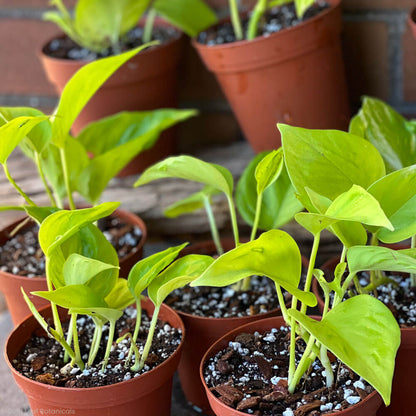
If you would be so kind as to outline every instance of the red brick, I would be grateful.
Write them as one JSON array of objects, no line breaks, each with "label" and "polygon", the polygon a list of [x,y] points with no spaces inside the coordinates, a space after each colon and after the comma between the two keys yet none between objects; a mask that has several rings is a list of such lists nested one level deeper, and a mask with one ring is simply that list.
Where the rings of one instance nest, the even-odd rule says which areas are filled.
[{"label": "red brick", "polygon": [[359,103],[361,95],[366,94],[376,96],[387,101],[389,94],[389,76],[388,53],[388,28],[386,23],[382,22],[346,22],[344,25],[344,32],[343,36],[344,46],[344,53],[350,97],[353,103]]},{"label": "red brick", "polygon": [[219,100],[217,99],[225,100],[224,96],[213,74],[206,69],[198,54],[189,42],[184,49],[184,53],[179,74],[179,98],[182,100],[212,99]]},{"label": "red brick", "polygon": [[403,36],[402,44],[404,60],[403,74],[404,84],[404,97],[406,101],[416,101],[416,40],[413,36],[408,26],[407,29]]},{"label": "red brick", "polygon": [[203,113],[196,117],[190,119],[185,123],[181,123],[178,127],[178,137],[180,138],[179,147],[179,152],[186,152],[195,151],[196,147],[206,146],[216,144],[226,144],[236,141],[240,136],[240,129],[237,122],[232,114],[227,112],[214,112],[212,113]]},{"label": "red brick", "polygon": [[37,55],[43,43],[47,41],[57,33],[57,29],[54,24],[35,20],[1,20],[0,29],[0,66],[0,73],[2,77],[0,94],[23,94],[27,95],[34,94],[55,96],[53,88],[49,83],[43,71],[40,60]]},{"label": "red brick", "polygon": [[349,11],[353,10],[390,9],[409,9],[415,7],[416,5],[414,0],[342,0],[343,9]]}]

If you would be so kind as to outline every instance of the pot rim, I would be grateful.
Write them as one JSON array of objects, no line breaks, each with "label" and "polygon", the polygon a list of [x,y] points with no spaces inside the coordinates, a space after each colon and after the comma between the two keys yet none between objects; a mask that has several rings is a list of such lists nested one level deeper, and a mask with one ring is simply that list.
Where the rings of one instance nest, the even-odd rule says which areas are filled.
[{"label": "pot rim", "polygon": [[[98,61],[99,59],[103,59],[104,57],[99,58],[94,60],[70,59],[60,58],[54,57],[46,54],[44,50],[48,44],[57,39],[61,39],[68,36],[64,32],[60,31],[46,41],[37,49],[36,53],[40,59],[43,59],[50,62],[59,63],[66,66],[82,66],[92,62]],[[143,54],[149,54],[155,51],[162,51],[171,47],[171,45],[180,42],[185,38],[185,34],[176,28],[175,28],[177,36],[174,37],[163,43],[164,44],[155,45],[140,52],[140,54],[135,56],[143,56]],[[173,26],[163,22],[157,21],[154,26]],[[115,56],[114,54],[109,56]]]},{"label": "pot rim", "polygon": [[[218,51],[241,47],[250,43],[254,45],[264,42],[271,38],[273,39],[281,34],[293,33],[294,32],[313,25],[316,21],[326,17],[330,13],[341,5],[341,0],[325,0],[329,3],[329,7],[318,14],[294,26],[289,27],[273,33],[266,37],[264,36],[258,36],[251,40],[244,39],[224,44],[216,45],[207,45],[197,41],[198,36],[192,39],[191,40],[193,46],[198,50],[204,51],[205,50],[216,50]],[[225,18],[215,25],[214,25],[207,29],[218,26],[229,20],[230,22],[230,18]]]},{"label": "pot rim", "polygon": [[[277,316],[275,317],[267,318],[243,325],[230,331],[219,339],[207,350],[202,359],[199,367],[200,379],[203,385],[208,398],[209,399],[214,399],[218,405],[234,412],[236,416],[246,416],[247,414],[236,410],[228,406],[217,398],[209,389],[205,381],[203,373],[204,367],[207,360],[220,350],[219,345],[232,336],[234,336],[242,332],[245,328],[267,322],[268,324],[270,321],[270,328],[276,327],[275,323],[273,326],[272,322],[277,320],[281,321],[284,326],[286,326],[283,316]],[[357,404],[349,407],[346,410],[352,409],[369,400],[379,393],[375,390]],[[327,414],[329,416],[343,414],[339,412]],[[322,319],[318,316],[312,315],[311,318],[316,319]]]},{"label": "pot rim", "polygon": [[[151,370],[136,377],[133,377],[129,380],[123,381],[109,385],[96,387],[80,388],[58,387],[41,383],[26,377],[14,368],[8,356],[8,350],[11,339],[15,332],[30,319],[35,319],[32,314],[14,328],[7,338],[4,349],[4,357],[7,364],[12,373],[19,378],[24,380],[24,382],[36,386],[43,386],[50,391],[69,392],[78,393],[100,391],[104,389],[108,390],[115,386],[119,386],[122,384],[132,383],[136,382],[140,379],[143,380],[144,376],[154,374],[158,369],[162,369],[166,366],[179,354],[180,354],[183,347],[186,332],[184,324],[182,320],[175,311],[166,304],[162,304],[162,308],[167,308],[167,310],[177,317],[180,324],[178,328],[182,331],[180,343],[172,354],[163,362]],[[49,305],[39,310],[41,314],[52,307]],[[145,303],[154,306],[150,299],[146,297]]]},{"label": "pot rim", "polygon": [[[126,218],[132,215],[136,217],[134,222],[130,221],[127,223],[138,226],[142,232],[142,235],[138,245],[137,244],[135,252],[131,252],[126,256],[119,260],[119,262],[128,260],[136,253],[142,249],[147,238],[147,228],[144,222],[141,217],[134,213],[123,209],[117,208],[112,215],[119,218],[124,220]],[[34,282],[38,282],[46,280],[46,276],[42,275],[31,277],[16,275],[10,272],[2,271],[0,274],[10,279],[18,280],[23,282],[29,280]],[[27,216],[17,220],[2,228],[0,232],[4,232],[8,228],[16,226],[30,217]]]}]

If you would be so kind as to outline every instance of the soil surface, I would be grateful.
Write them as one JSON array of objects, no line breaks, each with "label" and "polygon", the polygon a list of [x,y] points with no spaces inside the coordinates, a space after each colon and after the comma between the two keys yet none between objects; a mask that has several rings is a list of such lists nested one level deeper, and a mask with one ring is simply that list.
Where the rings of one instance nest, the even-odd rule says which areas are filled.
[{"label": "soil surface", "polygon": [[[179,311],[197,316],[217,318],[238,317],[255,315],[268,312],[278,307],[278,300],[275,287],[272,281],[265,277],[259,277],[255,276],[251,278],[251,286],[249,291],[237,291],[230,287],[187,287],[176,290],[166,299],[165,303]],[[284,296],[290,296],[286,291]]]},{"label": "soil surface", "polygon": [[[333,355],[329,354],[335,380],[331,388],[326,387],[325,373],[319,361],[315,361],[310,370],[307,378],[302,380],[294,394],[289,394],[287,389],[288,385],[287,378],[288,373],[290,334],[288,328],[282,327],[261,334],[257,332],[253,334],[242,333],[237,336],[234,341],[229,343],[229,347],[219,352],[207,362],[204,372],[206,383],[217,397],[227,405],[245,413],[260,416],[272,415],[277,416],[315,416],[335,413],[340,410],[347,408],[361,401],[374,389],[345,365],[341,364]],[[305,346],[303,341],[297,341],[297,361]]]},{"label": "soil surface", "polygon": [[[54,340],[34,334],[32,338],[13,362],[14,367],[25,376],[36,381],[57,386],[79,388],[95,387],[113,384],[130,379],[151,370],[171,356],[180,344],[182,336],[180,329],[173,328],[165,322],[158,321],[149,355],[144,368],[139,372],[133,373],[129,367],[125,368],[125,364],[131,342],[127,339],[118,344],[114,343],[106,371],[102,372],[100,363],[103,358],[108,336],[108,328],[104,328],[100,349],[93,367],[82,371],[77,367],[67,371],[61,371],[65,365],[63,360],[64,354],[62,347]],[[94,329],[94,324],[90,318],[82,316],[77,319],[79,339],[83,361],[87,362],[89,349]],[[136,319],[136,310],[130,306],[118,321],[114,340],[128,332],[133,333]],[[141,328],[137,342],[138,349],[141,353],[145,344],[150,321],[147,314],[143,311]]]},{"label": "soil surface", "polygon": [[[44,53],[49,56],[60,59],[92,61],[101,58],[113,55],[115,54],[112,48],[107,49],[104,53],[100,53],[94,52],[86,48],[80,46],[67,36],[54,39],[47,44],[43,49]],[[126,34],[120,41],[119,46],[120,50],[118,53],[124,52],[142,45],[143,28],[139,27],[136,27]],[[173,39],[179,38],[180,32],[173,28],[168,26],[166,27],[154,27],[152,35],[152,40],[159,40],[162,45]]]},{"label": "soil surface", "polygon": [[[302,19],[297,18],[295,7],[293,3],[279,7],[272,8],[264,17],[262,22],[260,23],[257,35],[266,37],[281,30],[295,26],[304,21],[317,15],[331,6],[325,1],[319,0],[307,10]],[[201,33],[199,35],[197,39],[199,43],[210,45],[217,45],[235,42],[236,40],[232,23],[228,22],[216,26]],[[244,35],[247,31],[248,23],[248,18],[245,18],[242,22],[243,31]]]},{"label": "soil surface", "polygon": [[[20,231],[13,237],[8,240],[3,246],[0,246],[0,270],[17,275],[29,277],[44,276],[45,272],[45,259],[39,244],[37,236],[39,227],[35,222],[31,222],[29,225]],[[98,225],[106,237],[115,248],[120,259],[137,250],[137,247],[142,237],[142,232],[140,228],[133,225],[123,223],[118,217],[109,217],[99,221]]]}]

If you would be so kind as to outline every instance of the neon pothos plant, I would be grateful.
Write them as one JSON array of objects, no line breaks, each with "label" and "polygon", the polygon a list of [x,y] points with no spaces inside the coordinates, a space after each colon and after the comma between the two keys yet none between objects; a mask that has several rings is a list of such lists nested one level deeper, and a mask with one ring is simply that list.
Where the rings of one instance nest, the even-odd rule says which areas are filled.
[{"label": "neon pothos plant", "polygon": [[[287,169],[293,186],[299,199],[309,212],[318,215],[325,214],[331,204],[343,193],[358,185],[374,198],[380,206],[391,224],[386,228],[363,222],[340,222],[329,225],[328,229],[338,237],[344,246],[340,259],[343,263],[348,249],[354,246],[364,246],[367,242],[367,231],[372,234],[371,245],[377,246],[379,241],[388,244],[396,243],[412,237],[416,234],[416,220],[413,214],[416,209],[416,165],[408,166],[387,174],[383,158],[374,146],[369,141],[350,133],[328,130],[308,130],[279,124]],[[365,293],[389,281],[381,270],[371,270],[370,285],[366,288],[361,288],[358,281],[355,282],[360,293]],[[319,233],[315,234],[312,252],[316,251],[319,244]],[[416,285],[416,278],[412,273],[413,285]],[[376,247],[381,252],[385,249]]]},{"label": "neon pothos plant", "polygon": [[[134,186],[140,186],[157,179],[173,177],[195,181],[205,185],[203,189],[187,198],[173,204],[165,211],[166,215],[172,217],[193,211],[202,207],[205,208],[210,225],[212,237],[219,254],[223,253],[222,247],[211,204],[211,196],[220,193],[224,193],[228,202],[234,238],[236,247],[240,244],[240,240],[234,198],[234,184],[232,174],[225,168],[215,164],[211,164],[190,156],[178,156],[169,158],[147,169],[136,182]],[[290,192],[293,190],[286,180],[288,175],[281,177],[285,180],[280,180],[281,174],[284,167],[281,149],[259,155],[250,163],[238,185],[236,195],[237,205],[240,201],[241,211],[245,213],[245,217],[252,226],[251,241],[255,238],[259,225],[263,228],[274,227],[280,225],[279,221],[284,217],[287,222],[301,209],[298,203],[283,202],[283,195],[287,196],[287,201],[291,200]],[[242,288],[246,290],[250,287],[248,278]],[[264,205],[269,209],[263,210]],[[285,215],[279,215],[284,211]]]},{"label": "neon pothos plant", "polygon": [[[123,112],[89,124],[75,139],[69,134],[72,124],[90,99],[106,80],[124,63],[140,51],[149,46],[149,44],[114,57],[106,58],[93,62],[81,68],[69,81],[63,91],[57,108],[53,116],[48,116],[36,109],[24,107],[0,107],[0,162],[9,181],[24,199],[27,206],[36,206],[35,202],[18,186],[8,168],[7,161],[12,152],[18,147],[35,163],[52,207],[62,208],[66,197],[71,210],[74,208],[73,193],[77,191],[90,203],[94,205],[98,203],[102,193],[111,179],[138,154],[154,144],[163,130],[194,115],[196,111],[167,109],[138,112]],[[26,207],[0,207],[0,210],[15,209],[22,210]],[[94,154],[94,158],[90,159],[88,153]]]},{"label": "neon pothos plant", "polygon": [[[106,203],[92,208],[72,211],[64,210],[51,214],[42,222],[39,233],[39,241],[46,258],[46,277],[49,291],[40,291],[31,293],[50,301],[54,320],[54,326],[49,326],[33,305],[22,289],[24,297],[36,319],[48,335],[60,343],[64,349],[70,366],[76,365],[80,368],[90,367],[94,364],[101,342],[103,326],[109,323],[109,334],[101,369],[106,370],[111,349],[114,339],[116,322],[122,315],[124,309],[135,301],[138,309],[135,332],[133,336],[131,351],[135,353],[135,361],[131,371],[138,371],[142,369],[149,353],[161,304],[170,292],[190,282],[197,276],[213,261],[210,257],[194,255],[184,257],[173,262],[184,245],[167,250],[143,260],[134,266],[128,280],[119,277],[117,253],[102,233],[93,223],[97,220],[112,213],[119,203]],[[155,308],[143,353],[140,355],[136,343],[137,336],[141,321],[141,292],[146,289]],[[95,324],[95,328],[87,362],[83,362],[80,350],[77,327],[77,318],[80,314],[90,316]],[[71,317],[67,337],[65,338],[56,305],[66,308]],[[130,365],[131,353],[125,364]]]},{"label": "neon pothos plant", "polygon": [[315,0],[258,0],[253,8],[248,24],[246,35],[243,34],[243,30],[238,8],[238,0],[229,0],[229,4],[231,19],[236,39],[239,40],[245,39],[250,40],[254,39],[257,35],[260,23],[264,15],[270,8],[290,3],[294,3],[295,5],[298,18],[302,18],[307,9],[313,4]]},{"label": "neon pothos plant", "polygon": [[73,18],[62,0],[51,0],[50,4],[56,6],[57,11],[49,11],[44,14],[44,19],[56,23],[64,33],[79,45],[95,52],[103,54],[111,47],[115,55],[121,51],[120,40],[132,29],[136,26],[143,15],[148,11],[143,35],[143,44],[151,40],[155,17],[159,15],[172,24],[192,37],[197,35],[201,31],[215,23],[217,19],[213,11],[201,0],[105,0],[78,0]]}]

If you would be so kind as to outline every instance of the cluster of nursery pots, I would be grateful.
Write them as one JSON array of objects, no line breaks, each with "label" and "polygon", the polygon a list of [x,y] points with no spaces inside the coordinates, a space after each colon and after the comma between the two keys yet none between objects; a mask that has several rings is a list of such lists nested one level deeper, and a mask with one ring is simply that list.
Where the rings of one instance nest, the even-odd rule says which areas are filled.
[{"label": "cluster of nursery pots", "polygon": [[[245,414],[220,397],[206,381],[207,362],[229,346],[242,333],[261,333],[290,326],[293,358],[298,339],[305,341],[306,361],[319,355],[326,370],[327,388],[331,388],[327,350],[375,388],[366,398],[341,410],[321,407],[322,413],[358,416],[413,414],[412,383],[405,375],[414,373],[415,328],[400,328],[389,309],[357,283],[357,272],[370,270],[381,282],[384,270],[416,274],[415,251],[416,219],[407,216],[416,197],[416,159],[400,159],[400,155],[412,153],[410,148],[392,156],[382,143],[404,130],[414,138],[416,127],[379,101],[367,98],[359,114],[349,123],[350,134],[327,128],[346,129],[350,120],[340,42],[341,15],[340,0],[328,0],[325,9],[316,15],[278,33],[211,46],[202,42],[195,28],[187,29],[194,37],[192,43],[209,69],[215,73],[247,139],[258,154],[244,172],[235,190],[231,173],[226,169],[189,156],[175,156],[156,162],[174,151],[173,125],[196,114],[193,110],[157,109],[176,106],[176,81],[183,35],[176,31],[173,38],[161,45],[149,44],[90,63],[41,55],[45,67],[61,98],[53,117],[29,108],[1,108],[1,133],[6,144],[0,152],[0,161],[11,184],[25,200],[24,206],[8,208],[24,211],[40,226],[39,241],[46,257],[45,276],[23,277],[1,270],[0,282],[15,328],[7,341],[5,355],[17,384],[26,393],[33,413],[92,415],[170,415],[173,372],[177,370],[187,401],[203,412],[220,416]],[[121,299],[128,300],[151,318],[150,329],[159,319],[182,335],[175,352],[154,368],[115,384],[85,388],[61,387],[28,378],[15,368],[16,358],[34,334],[56,338],[71,358],[70,369],[78,371],[83,364],[77,351],[77,315],[84,313],[112,328],[125,306]],[[112,177],[144,171],[134,186],[140,186],[157,179],[174,177],[203,183],[204,189],[167,209],[171,217],[204,207],[214,237],[205,245],[178,246],[142,259],[147,230],[143,220],[110,204],[99,204],[101,194]],[[234,293],[249,290],[252,275],[266,276],[275,288],[280,306],[262,313],[230,317],[204,317],[181,311],[162,303],[174,291],[182,291],[184,286],[231,287]],[[7,167],[7,159],[19,145],[36,164],[51,202],[49,207],[39,206],[17,185]],[[129,226],[140,230],[139,245],[119,260],[94,223],[110,213]],[[327,228],[342,241],[345,250],[330,266],[316,264],[320,233]],[[212,198],[222,192],[228,201],[234,239],[220,239],[212,213]],[[293,218],[315,237],[310,259],[303,258],[293,237],[276,229]],[[152,338],[152,329],[140,352],[135,345],[135,335],[129,334],[136,368],[145,369]],[[0,234],[0,244],[5,244],[11,234],[32,226],[25,220],[6,227]],[[65,292],[104,296],[96,303],[81,307],[81,300],[58,295]],[[235,207],[252,228],[251,238],[240,238]],[[303,376],[298,367],[289,374],[286,396]],[[374,243],[394,243],[411,237],[411,247],[394,250]],[[372,129],[380,114],[387,114],[379,138]],[[72,193],[81,193],[89,207],[76,209]],[[56,324],[70,322],[71,336],[65,339]],[[307,307],[318,305],[323,317],[307,317]],[[107,292],[96,281],[101,272],[111,283]],[[362,354],[348,344],[348,334],[364,347]],[[204,8],[202,22],[214,24],[211,12]],[[120,340],[113,342],[108,334],[106,358]],[[354,282],[358,296],[343,300]],[[388,191],[397,197],[393,208],[386,199]],[[288,408],[280,413],[286,416],[304,414]],[[338,346],[335,335],[345,336],[347,345]],[[234,30],[238,15],[232,7],[231,20]],[[73,270],[88,273],[88,279],[78,278]],[[208,25],[198,29],[215,34],[217,26],[207,30]],[[367,232],[375,236],[367,247]],[[101,373],[105,374],[107,361],[104,357]],[[163,11],[163,0],[153,2]],[[261,0],[252,13],[261,12]],[[367,331],[372,334],[366,349]],[[226,20],[217,27],[232,25]],[[282,288],[292,296],[284,298]],[[141,295],[146,288],[149,298]],[[156,19],[156,25],[167,26]]]}]

